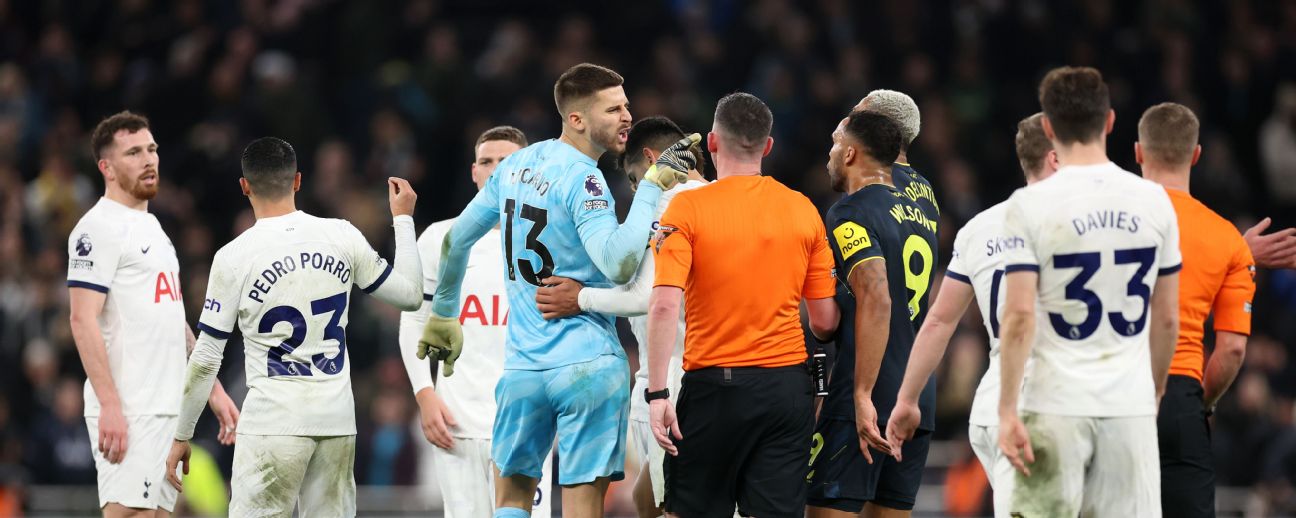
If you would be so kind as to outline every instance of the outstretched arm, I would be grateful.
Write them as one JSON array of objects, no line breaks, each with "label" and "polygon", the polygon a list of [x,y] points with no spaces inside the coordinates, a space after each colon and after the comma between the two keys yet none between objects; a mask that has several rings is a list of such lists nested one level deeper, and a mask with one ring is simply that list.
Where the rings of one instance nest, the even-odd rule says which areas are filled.
[{"label": "outstretched arm", "polygon": [[655,260],[651,253],[645,253],[639,268],[630,282],[610,288],[582,288],[578,294],[578,303],[581,310],[606,313],[624,317],[641,316],[647,313],[652,290],[653,279],[655,270]]}]

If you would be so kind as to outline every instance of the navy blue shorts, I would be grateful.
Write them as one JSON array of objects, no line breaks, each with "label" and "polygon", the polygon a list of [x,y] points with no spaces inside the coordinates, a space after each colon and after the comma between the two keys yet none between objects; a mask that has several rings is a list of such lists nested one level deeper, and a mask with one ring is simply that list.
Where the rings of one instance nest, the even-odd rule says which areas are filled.
[{"label": "navy blue shorts", "polygon": [[914,437],[903,445],[901,462],[875,449],[870,450],[874,463],[869,465],[859,448],[859,437],[853,421],[821,417],[814,433],[810,464],[808,505],[855,513],[861,512],[866,501],[889,509],[912,510],[921,482],[931,440],[931,431],[917,430]]}]

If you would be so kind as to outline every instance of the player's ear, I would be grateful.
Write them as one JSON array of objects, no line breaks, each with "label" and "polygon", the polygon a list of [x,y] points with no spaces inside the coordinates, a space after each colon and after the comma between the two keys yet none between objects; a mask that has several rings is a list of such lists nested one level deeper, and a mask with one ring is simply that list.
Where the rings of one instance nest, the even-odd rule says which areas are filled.
[{"label": "player's ear", "polygon": [[293,185],[293,192],[297,192],[300,190],[302,179],[302,173],[299,171],[295,173]]},{"label": "player's ear", "polygon": [[706,141],[707,148],[708,152],[714,154],[718,152],[718,135],[713,131],[707,134]]},{"label": "player's ear", "polygon": [[1191,165],[1196,166],[1200,158],[1202,150],[1202,146],[1199,144],[1195,146],[1191,161]]},{"label": "player's ear", "polygon": [[643,156],[647,163],[651,165],[655,163],[659,155],[660,154],[653,151],[653,150],[645,146],[641,151]]},{"label": "player's ear", "polygon": [[771,152],[774,142],[773,136],[767,137],[767,138],[761,157],[766,157]]},{"label": "player's ear", "polygon": [[1104,135],[1110,135],[1113,131],[1115,119],[1115,113],[1114,109],[1109,109],[1106,120],[1104,131]]},{"label": "player's ear", "polygon": [[239,182],[241,189],[243,195],[249,197],[252,195],[251,189],[249,184],[246,178],[240,176]]},{"label": "player's ear", "polygon": [[115,175],[111,169],[109,162],[105,159],[100,158],[97,162],[97,167],[98,169],[104,177],[106,182],[111,182],[115,180]]},{"label": "player's ear", "polygon": [[1134,149],[1134,153],[1135,159],[1137,164],[1142,165],[1144,164],[1144,159],[1140,143],[1137,141],[1133,143]]},{"label": "player's ear", "polygon": [[584,132],[585,126],[584,113],[579,110],[574,110],[567,113],[566,119],[566,123],[579,132]]},{"label": "player's ear", "polygon": [[1047,115],[1041,116],[1041,126],[1045,136],[1048,140],[1052,141],[1056,141],[1056,135],[1053,129],[1050,121]]}]

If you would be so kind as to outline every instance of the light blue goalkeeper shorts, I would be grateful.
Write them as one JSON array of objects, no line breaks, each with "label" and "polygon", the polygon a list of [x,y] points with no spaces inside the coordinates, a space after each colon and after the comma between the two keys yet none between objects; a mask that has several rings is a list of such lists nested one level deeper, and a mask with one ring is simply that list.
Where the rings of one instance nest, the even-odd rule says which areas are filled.
[{"label": "light blue goalkeeper shorts", "polygon": [[557,435],[560,485],[588,484],[598,478],[623,479],[629,396],[629,368],[626,358],[615,355],[602,355],[590,361],[546,370],[505,370],[496,387],[495,395],[498,408],[493,427],[492,457],[502,476],[521,475],[539,479],[543,462]]}]

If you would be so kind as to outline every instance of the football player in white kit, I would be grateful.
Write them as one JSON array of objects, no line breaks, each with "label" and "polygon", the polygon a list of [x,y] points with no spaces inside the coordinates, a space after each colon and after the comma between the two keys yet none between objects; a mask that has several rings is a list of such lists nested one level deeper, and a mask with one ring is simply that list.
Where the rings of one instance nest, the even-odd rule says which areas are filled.
[{"label": "football player in white kit", "polygon": [[[1160,517],[1160,478],[1156,416],[1178,334],[1178,271],[1181,266],[1177,218],[1164,188],[1111,164],[1104,146],[1115,119],[1106,85],[1097,69],[1064,67],[1049,71],[1039,87],[1043,129],[1056,151],[1060,168],[1051,178],[1020,189],[1010,198],[1005,209],[1004,283],[1005,297],[1001,327],[1001,363],[999,447],[1017,470],[1008,513],[1024,516],[1117,516]],[[1028,356],[1032,360],[1030,375],[1022,383]]]},{"label": "football player in white kit", "polygon": [[[158,147],[144,117],[125,110],[101,121],[92,134],[92,150],[105,181],[105,194],[80,220],[69,237],[68,278],[71,331],[87,375],[84,411],[97,470],[99,504],[105,517],[144,516],[168,516],[174,507],[178,492],[163,482],[165,462],[179,411],[186,350],[193,348],[193,333],[186,325],[176,251],[155,217],[147,211],[149,201],[157,194],[160,181]],[[231,445],[239,411],[219,384],[209,388],[211,408],[221,422],[220,442]]]},{"label": "football player in white kit", "polygon": [[[646,252],[638,270],[630,282],[611,288],[585,288],[576,281],[561,277],[542,278],[542,286],[537,289],[537,304],[545,319],[561,318],[585,311],[600,312],[628,318],[631,329],[640,346],[639,368],[636,372],[630,398],[629,435],[642,463],[633,491],[636,508],[641,518],[662,516],[661,506],[665,495],[663,466],[665,451],[656,443],[649,426],[648,405],[643,396],[648,383],[646,345],[647,341],[647,310],[655,273],[653,254]],[[626,151],[621,158],[621,167],[628,174],[632,189],[656,161],[661,152],[684,137],[683,131],[669,118],[657,116],[643,119],[633,125],[627,138]],[[681,310],[675,349],[671,358],[668,379],[672,403],[677,396],[683,372],[684,314]],[[677,193],[707,185],[699,170],[703,168],[702,156],[699,149],[694,152],[699,165],[688,173],[688,180],[663,193],[657,207],[657,220],[664,213],[671,200]]]},{"label": "football player in white kit", "polygon": [[[938,365],[969,303],[975,300],[989,336],[989,363],[976,391],[970,414],[968,436],[973,450],[985,470],[994,492],[995,516],[1007,518],[1014,474],[1012,466],[998,449],[999,345],[999,309],[1002,305],[1003,254],[1011,243],[1004,237],[1003,218],[1006,202],[1002,202],[973,217],[956,235],[952,257],[940,290],[921,329],[917,335],[897,400],[886,428],[886,437],[896,452],[900,452],[902,443],[913,437],[921,418],[918,402],[921,392]],[[1041,123],[1042,114],[1037,113],[1019,122],[1015,141],[1017,154],[1028,185],[1049,178],[1059,167],[1050,142],[1044,135]]]},{"label": "football player in white kit", "polygon": [[421,302],[421,266],[416,248],[412,214],[416,195],[404,179],[388,178],[388,189],[396,241],[396,259],[392,265],[380,256],[353,225],[344,220],[319,218],[296,210],[294,196],[301,183],[294,150],[287,142],[269,136],[250,143],[243,152],[241,184],[258,222],[215,253],[212,263],[204,309],[198,324],[201,334],[189,363],[179,423],[167,462],[169,482],[179,488],[175,467],[182,461],[188,469],[189,441],[201,409],[199,395],[207,392],[221,362],[226,341],[237,326],[244,338],[248,389],[233,463],[231,517],[290,517],[297,506],[300,516],[355,516],[354,468],[356,423],[346,347],[347,312],[353,285],[402,310],[415,310]]},{"label": "football player in white kit", "polygon": [[[432,444],[432,467],[443,498],[445,518],[473,518],[490,517],[494,510],[494,473],[491,458],[491,435],[496,406],[494,395],[496,384],[503,373],[508,305],[504,283],[503,254],[497,228],[493,229],[472,247],[460,303],[465,347],[453,370],[466,371],[468,375],[446,376],[439,372],[435,384],[427,361],[419,359],[413,354],[432,309],[430,302],[436,289],[442,241],[455,221],[451,219],[433,223],[419,237],[418,246],[425,276],[423,305],[416,311],[402,313],[399,338],[401,354],[419,407],[421,428],[427,440]],[[506,125],[484,131],[477,140],[470,172],[479,191],[500,162],[508,155],[527,145],[526,137],[520,130]],[[537,489],[531,516],[545,518],[551,516],[547,487],[540,485]],[[552,452],[542,465],[542,481],[551,482]]]}]

